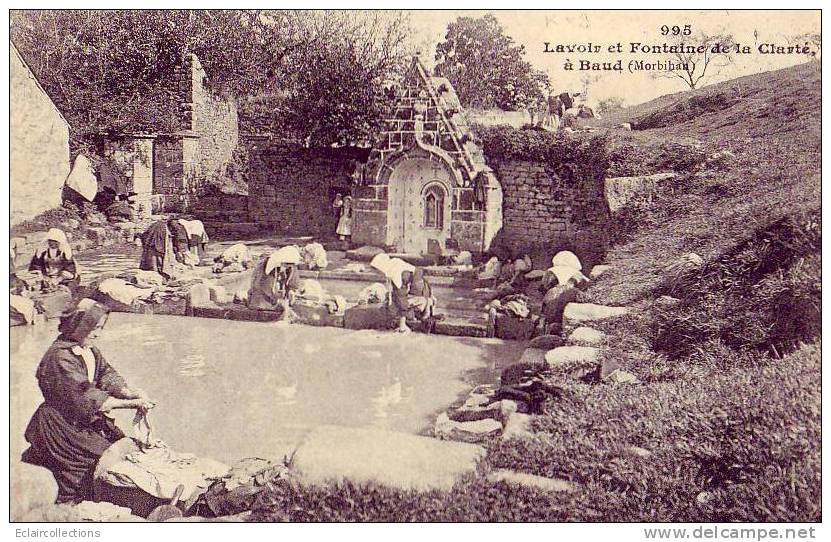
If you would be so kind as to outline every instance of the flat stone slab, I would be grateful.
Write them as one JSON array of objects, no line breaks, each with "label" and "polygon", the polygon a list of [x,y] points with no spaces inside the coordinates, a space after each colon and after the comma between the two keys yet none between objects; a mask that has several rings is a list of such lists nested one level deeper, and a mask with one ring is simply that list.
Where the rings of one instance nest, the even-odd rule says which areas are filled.
[{"label": "flat stone slab", "polygon": [[492,472],[488,475],[488,480],[493,483],[500,482],[554,492],[566,492],[573,491],[577,488],[575,484],[567,480],[547,478],[505,469],[499,469]]},{"label": "flat stone slab", "polygon": [[472,443],[485,442],[488,438],[498,436],[502,431],[503,427],[501,422],[494,419],[487,418],[474,421],[459,422],[451,420],[446,413],[441,413],[437,419],[434,429],[434,433],[437,438]]},{"label": "flat stone slab", "polygon": [[523,352],[520,358],[517,362],[518,363],[541,364],[546,362],[546,356],[547,350],[535,348],[526,348]]},{"label": "flat stone slab", "polygon": [[503,440],[517,439],[520,440],[528,440],[534,438],[534,434],[531,428],[532,416],[530,415],[517,412],[513,412],[507,417],[502,435]]},{"label": "flat stone slab", "polygon": [[487,337],[487,325],[470,319],[452,318],[449,317],[444,320],[436,322],[435,329],[436,334],[451,336],[473,337],[482,338]]},{"label": "flat stone slab", "polygon": [[568,338],[568,342],[571,344],[578,344],[592,346],[597,346],[603,343],[605,338],[605,334],[598,330],[585,326],[581,326],[572,331]]},{"label": "flat stone slab", "polygon": [[611,270],[611,265],[595,265],[592,269],[589,275],[590,279],[594,280]]},{"label": "flat stone slab", "polygon": [[574,365],[579,365],[596,362],[599,354],[599,349],[594,347],[582,346],[566,346],[553,349],[546,353],[545,358],[549,366],[565,368]]},{"label": "flat stone slab", "polygon": [[572,303],[566,304],[563,314],[563,325],[579,326],[586,323],[602,321],[608,319],[620,317],[626,315],[629,311],[629,307],[621,307],[607,306],[590,303]]},{"label": "flat stone slab", "polygon": [[292,466],[302,483],[321,484],[346,480],[360,484],[372,482],[395,488],[425,490],[437,489],[449,490],[460,477],[473,472],[486,453],[483,447],[472,444],[437,440],[432,438],[376,429],[322,426],[313,430],[297,450],[292,460]]}]

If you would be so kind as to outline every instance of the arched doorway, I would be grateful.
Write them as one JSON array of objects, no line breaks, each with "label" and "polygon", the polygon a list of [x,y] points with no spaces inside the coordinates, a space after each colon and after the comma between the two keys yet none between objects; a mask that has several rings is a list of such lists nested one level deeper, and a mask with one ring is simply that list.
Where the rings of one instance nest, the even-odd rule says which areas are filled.
[{"label": "arched doorway", "polygon": [[427,253],[427,239],[436,239],[443,247],[450,236],[452,192],[452,174],[443,163],[425,158],[407,158],[396,163],[389,179],[388,188],[387,244],[395,247],[402,252],[414,254]]}]

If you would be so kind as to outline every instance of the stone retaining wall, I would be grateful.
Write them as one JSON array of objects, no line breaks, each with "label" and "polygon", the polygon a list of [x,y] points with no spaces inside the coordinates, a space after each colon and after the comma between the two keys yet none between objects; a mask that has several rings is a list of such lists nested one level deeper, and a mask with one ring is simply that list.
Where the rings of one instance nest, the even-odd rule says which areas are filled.
[{"label": "stone retaining wall", "polygon": [[340,149],[308,149],[266,139],[253,139],[248,141],[249,164],[247,173],[249,188],[248,208],[249,220],[263,225],[269,230],[287,233],[301,233],[305,235],[334,235],[337,224],[331,205],[334,191],[339,189],[345,193],[350,191],[355,160],[365,159],[366,150],[348,148]]},{"label": "stone retaining wall", "polygon": [[540,249],[568,248],[576,251],[581,260],[600,261],[601,254],[590,254],[599,249],[602,242],[600,234],[609,219],[609,209],[605,198],[603,178],[587,178],[570,181],[562,178],[549,167],[542,163],[518,160],[504,160],[492,164],[503,190],[503,229],[499,236],[502,244],[517,254],[534,252]]}]

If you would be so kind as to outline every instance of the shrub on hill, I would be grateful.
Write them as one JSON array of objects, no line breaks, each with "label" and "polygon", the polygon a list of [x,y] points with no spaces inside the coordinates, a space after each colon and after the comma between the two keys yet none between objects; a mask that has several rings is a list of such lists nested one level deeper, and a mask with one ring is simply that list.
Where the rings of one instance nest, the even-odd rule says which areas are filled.
[{"label": "shrub on hill", "polygon": [[768,351],[777,357],[796,348],[800,342],[812,340],[819,336],[821,328],[820,307],[821,290],[819,253],[821,245],[821,235],[819,210],[786,216],[757,231],[748,239],[738,244],[702,268],[699,274],[686,282],[686,287],[680,292],[667,292],[664,283],[658,287],[657,294],[672,293],[683,298],[678,308],[655,311],[653,345],[656,350],[666,352],[671,358],[688,357],[708,341],[717,340],[732,348]]}]

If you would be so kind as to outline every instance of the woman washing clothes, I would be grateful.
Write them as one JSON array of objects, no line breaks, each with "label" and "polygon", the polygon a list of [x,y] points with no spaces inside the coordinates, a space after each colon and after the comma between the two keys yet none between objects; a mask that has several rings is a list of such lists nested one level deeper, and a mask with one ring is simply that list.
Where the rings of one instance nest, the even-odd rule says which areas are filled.
[{"label": "woman washing clothes", "polygon": [[29,266],[29,271],[33,271],[39,274],[40,287],[42,291],[55,291],[62,285],[74,290],[80,282],[78,267],[73,257],[71,248],[64,232],[57,228],[53,228],[48,231],[44,243],[36,252]]},{"label": "woman washing clothes", "polygon": [[262,257],[254,269],[252,277],[252,281],[248,296],[248,304],[250,308],[262,310],[270,310],[281,309],[283,314],[280,319],[292,321],[295,317],[291,306],[300,287],[300,281],[297,266],[301,260],[300,250],[294,246],[286,246],[267,256]]},{"label": "woman washing clothes", "polygon": [[353,200],[352,197],[347,195],[343,199],[340,217],[336,231],[341,241],[351,239],[353,214],[352,204]]},{"label": "woman washing clothes", "polygon": [[396,331],[403,333],[410,332],[411,328],[407,324],[408,317],[412,317],[419,321],[431,322],[434,317],[433,312],[435,302],[430,285],[424,276],[423,270],[397,258],[390,258],[385,254],[378,254],[372,261],[370,265],[383,273],[387,279],[388,299],[388,305],[394,312],[398,321]]},{"label": "woman washing clothes", "polygon": [[188,231],[179,219],[170,219],[167,224],[171,237],[174,255],[177,261],[183,264],[187,264],[191,263],[188,257],[189,254],[190,238]]},{"label": "woman washing clothes", "polygon": [[92,496],[92,474],[97,461],[110,446],[125,436],[108,415],[115,409],[136,409],[145,413],[155,406],[143,392],[129,387],[119,373],[108,364],[94,343],[107,321],[108,309],[90,299],[82,299],[74,310],[62,318],[58,329],[60,334],[44,355],[36,371],[36,375],[44,400],[32,417],[25,431],[25,437],[31,446],[23,454],[23,461],[51,469],[58,485],[57,503],[89,500]]},{"label": "woman washing clothes", "polygon": [[10,326],[21,325],[35,324],[39,311],[35,302],[30,298],[29,287],[27,283],[18,277],[15,271],[15,264],[16,254],[15,247],[11,245],[10,250],[9,279],[10,317]]},{"label": "woman washing clothes", "polygon": [[177,222],[184,227],[187,235],[188,251],[190,254],[191,260],[198,264],[204,256],[209,239],[204,226],[201,220],[187,220],[179,218]]},{"label": "woman washing clothes", "polygon": [[143,270],[155,271],[167,279],[173,276],[175,260],[183,261],[183,256],[178,256],[183,251],[187,252],[188,248],[186,231],[183,226],[174,220],[167,221],[161,220],[150,225],[140,237],[143,248],[139,268]]}]

